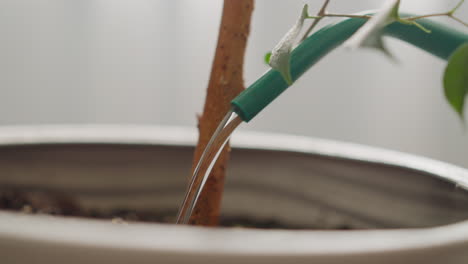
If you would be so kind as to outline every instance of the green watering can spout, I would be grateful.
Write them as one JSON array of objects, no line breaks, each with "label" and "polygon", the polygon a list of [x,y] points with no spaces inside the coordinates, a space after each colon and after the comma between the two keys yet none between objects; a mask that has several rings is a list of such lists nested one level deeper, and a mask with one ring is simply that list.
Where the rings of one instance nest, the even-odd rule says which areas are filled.
[{"label": "green watering can spout", "polygon": [[[293,50],[291,57],[291,74],[294,81],[323,57],[339,46],[356,32],[367,20],[360,18],[350,18],[336,24],[327,26],[318,31],[309,37]],[[440,58],[447,60],[454,51],[461,45],[468,42],[468,35],[438,23],[427,20],[417,20],[421,25],[431,30],[431,33],[427,33],[414,26],[396,22],[385,27],[384,34],[404,41],[424,50]],[[231,104],[233,110],[243,121],[248,122],[256,116],[261,111],[284,91],[288,88],[288,85],[279,72],[271,69],[233,100]],[[402,16],[411,16],[406,14]]]}]

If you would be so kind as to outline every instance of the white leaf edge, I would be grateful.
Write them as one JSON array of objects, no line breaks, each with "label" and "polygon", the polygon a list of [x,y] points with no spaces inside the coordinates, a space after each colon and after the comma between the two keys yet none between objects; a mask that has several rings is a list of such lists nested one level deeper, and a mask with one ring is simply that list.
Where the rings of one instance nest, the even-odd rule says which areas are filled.
[{"label": "white leaf edge", "polygon": [[305,19],[309,17],[308,12],[308,6],[306,3],[303,7],[300,17],[290,30],[288,31],[275,47],[273,48],[270,59],[269,64],[272,68],[280,72],[283,77],[288,84],[291,85],[293,81],[291,76],[290,69],[290,60],[291,52],[294,46],[296,40],[302,29]]},{"label": "white leaf edge", "polygon": [[393,58],[391,54],[387,50],[383,44],[382,36],[381,31],[384,27],[393,22],[397,21],[398,17],[398,11],[400,3],[400,0],[388,0],[384,5],[381,10],[370,19],[348,40],[344,44],[345,47],[353,50],[361,47],[365,47],[376,48],[384,52],[389,57]]}]

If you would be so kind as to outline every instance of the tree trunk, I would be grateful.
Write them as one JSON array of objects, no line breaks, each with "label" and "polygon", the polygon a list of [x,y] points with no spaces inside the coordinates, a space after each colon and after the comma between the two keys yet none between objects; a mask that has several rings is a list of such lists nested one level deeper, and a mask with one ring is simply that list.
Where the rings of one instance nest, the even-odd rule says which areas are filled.
[{"label": "tree trunk", "polygon": [[[203,114],[198,117],[199,126],[199,140],[195,151],[192,170],[194,169],[204,149],[218,125],[227,112],[230,108],[230,101],[235,97],[244,89],[243,78],[243,67],[245,50],[250,28],[251,15],[253,10],[253,0],[224,0],[224,4],[216,51],[214,59],[204,107]],[[229,158],[229,144],[227,144],[220,155],[218,160],[213,169],[199,198],[189,222],[196,225],[214,226],[218,224],[222,196],[224,184],[226,165]]]}]

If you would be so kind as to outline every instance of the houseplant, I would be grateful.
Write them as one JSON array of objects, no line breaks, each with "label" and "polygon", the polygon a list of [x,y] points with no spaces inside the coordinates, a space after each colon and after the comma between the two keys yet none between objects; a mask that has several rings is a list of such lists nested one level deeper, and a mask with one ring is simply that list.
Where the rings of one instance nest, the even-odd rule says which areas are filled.
[{"label": "houseplant", "polygon": [[[367,231],[325,233],[317,232],[215,230],[193,229],[160,225],[115,225],[94,222],[23,216],[2,214],[2,256],[12,263],[27,260],[79,262],[91,261],[134,262],[147,263],[156,261],[185,262],[189,259],[194,262],[216,260],[231,263],[242,261],[249,263],[289,261],[298,262],[323,261],[327,263],[352,262],[363,263],[409,261],[428,263],[427,257],[434,262],[462,263],[466,256],[462,249],[466,246],[466,226],[462,224],[449,226],[445,228],[399,231]],[[364,177],[365,181],[374,179],[376,174],[382,175],[384,180],[393,175],[407,175],[404,180],[413,179],[415,185],[424,188],[407,188],[412,181],[396,181],[405,184],[391,188],[387,181],[381,184],[358,181],[358,186],[372,186],[370,191],[390,189],[390,200],[400,197],[417,197],[416,201],[423,200],[423,204],[430,205],[430,209],[407,205],[406,212],[414,212],[411,219],[401,220],[404,225],[387,225],[391,227],[420,227],[410,220],[419,219],[429,220],[424,226],[433,226],[447,224],[464,219],[465,192],[455,186],[466,186],[462,179],[467,171],[444,164],[425,160],[410,164],[401,161],[415,158],[400,155],[398,160],[389,153],[378,154],[361,148],[344,147],[334,148],[332,143],[325,144],[308,140],[270,138],[276,145],[261,143],[268,136],[251,137],[259,149],[278,148],[279,152],[290,152],[296,161],[286,166],[287,157],[272,159],[271,154],[266,154],[263,170],[257,161],[250,163],[257,178],[249,173],[241,185],[268,186],[268,180],[283,183],[294,182],[290,190],[310,200],[319,190],[299,189],[300,185],[307,187],[312,185],[305,182],[315,166],[317,173],[329,176],[340,167],[349,172],[353,168],[360,168],[358,175],[370,175],[374,177]],[[48,178],[57,179],[57,165],[52,166],[46,157],[50,156],[55,164],[60,157],[77,167],[92,169],[89,163],[96,162],[97,157],[90,157],[93,152],[102,158],[117,152],[122,145],[133,147],[149,144],[172,150],[158,156],[183,157],[177,150],[185,146],[183,140],[186,136],[174,137],[178,130],[159,131],[155,130],[139,131],[112,127],[107,129],[99,128],[77,128],[66,131],[59,128],[3,130],[4,161],[12,160],[11,166],[4,165],[5,173],[17,176],[6,180],[13,181],[17,179],[24,185],[31,174],[17,168],[35,168],[34,173],[41,172],[41,182]],[[124,161],[135,155],[135,150],[130,150],[130,154],[121,154],[125,159],[101,159],[97,164],[111,163],[102,171],[80,173],[74,175],[97,175],[105,171],[115,176],[119,172],[132,173],[146,167],[142,163],[126,167]],[[283,210],[297,206],[301,197],[287,203],[282,200],[267,200],[260,204],[260,196],[254,196],[257,204],[249,210],[264,214],[258,208],[267,208],[268,203],[278,205],[284,202]],[[277,207],[269,207],[284,216],[295,215],[294,219],[307,218],[298,213],[305,210],[279,211]],[[166,159],[157,164],[162,170],[160,174],[171,175],[168,171],[175,168]],[[285,178],[272,177],[275,171],[284,176],[294,168],[306,172],[306,176],[299,174]],[[121,182],[109,180],[116,190],[137,181],[133,179]],[[320,167],[327,163],[327,157],[345,162],[340,166]],[[83,193],[96,197],[96,187],[83,188]],[[361,200],[374,200],[383,197],[383,192],[377,192],[377,196],[363,196]],[[74,150],[59,149],[71,144],[82,150],[73,154]],[[28,160],[35,160],[35,166],[16,166]],[[388,174],[373,170],[377,164],[383,165]],[[105,204],[116,200],[116,196],[100,201]],[[245,194],[245,190],[235,196],[237,203]],[[346,198],[336,196],[348,201],[356,199],[353,193]],[[254,143],[246,141],[244,146],[248,148],[256,147]],[[350,182],[348,177],[339,178],[339,182]],[[240,175],[248,168],[241,168],[236,174]],[[259,171],[268,171],[266,175],[259,177]],[[441,210],[439,204],[454,210]],[[138,184],[144,186],[149,182],[144,179]],[[253,157],[246,151],[241,157]],[[96,151],[93,147],[112,149]],[[316,157],[319,162],[312,162],[309,157]],[[29,229],[37,226],[44,226],[44,229]],[[279,142],[290,147],[278,147]],[[353,157],[348,157],[347,152],[355,153]],[[159,177],[168,181],[173,177]],[[431,164],[432,169],[420,164]],[[389,208],[381,202],[380,208]],[[164,197],[158,197],[160,202],[164,202]],[[387,216],[398,215],[392,211]],[[367,241],[358,245],[357,240]],[[46,234],[48,238],[41,237],[41,233]],[[363,165],[360,160],[369,160]],[[406,204],[403,199],[397,204]],[[117,135],[110,131],[121,131]],[[41,250],[49,250],[44,255]],[[241,164],[247,164],[246,158]],[[78,146],[80,142],[86,145]],[[74,189],[69,186],[66,190]]]},{"label": "houseplant", "polygon": [[[203,131],[212,137],[210,141],[205,140],[200,142],[201,149],[205,149],[202,155],[200,150],[194,160],[197,165],[194,169],[194,173],[177,219],[177,223],[188,223],[191,216],[193,223],[201,223],[214,224],[216,217],[216,212],[213,208],[219,207],[220,193],[222,189],[223,169],[226,163],[225,155],[226,149],[222,151],[223,147],[230,134],[242,121],[248,122],[253,118],[286,89],[307,70],[328,53],[344,42],[354,48],[359,46],[376,48],[382,51],[389,57],[393,57],[384,44],[382,37],[386,34],[408,42],[440,58],[449,60],[445,73],[444,80],[445,95],[452,106],[462,118],[464,103],[467,92],[467,88],[468,35],[421,19],[431,17],[446,16],[468,27],[468,25],[454,14],[464,1],[460,1],[455,7],[446,12],[416,16],[399,14],[400,0],[389,0],[378,13],[366,12],[359,14],[329,14],[327,8],[330,1],[326,0],[316,16],[310,16],[308,12],[308,6],[304,5],[298,20],[273,50],[273,52],[265,57],[267,61],[273,69],[266,73],[231,102],[232,107],[221,122],[221,117],[227,111],[217,111],[218,119],[202,120],[201,124],[213,121],[219,125],[215,132],[216,125],[211,124],[211,130]],[[345,17],[349,20],[325,27],[306,39],[308,35],[324,17]],[[300,34],[305,20],[310,18],[314,20],[301,39],[301,44],[293,50],[296,40]],[[213,164],[214,172],[210,173],[210,165],[219,153],[222,158]],[[205,107],[211,105],[208,95]],[[224,42],[220,35],[220,43]],[[204,189],[205,181],[208,186]],[[202,129],[200,135],[204,134]]]}]

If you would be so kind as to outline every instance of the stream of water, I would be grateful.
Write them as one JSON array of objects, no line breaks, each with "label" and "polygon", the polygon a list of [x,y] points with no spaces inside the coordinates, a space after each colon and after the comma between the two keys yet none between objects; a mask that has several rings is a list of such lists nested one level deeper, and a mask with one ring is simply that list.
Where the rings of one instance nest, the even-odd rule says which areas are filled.
[{"label": "stream of water", "polygon": [[234,130],[242,123],[242,119],[237,114],[232,111],[229,111],[218,126],[204,150],[199,160],[192,176],[190,184],[187,190],[182,204],[179,209],[176,224],[188,224],[191,215],[206,182],[214,165],[216,162],[222,150],[226,144]]}]

